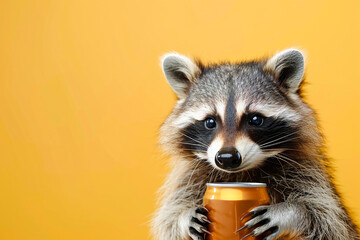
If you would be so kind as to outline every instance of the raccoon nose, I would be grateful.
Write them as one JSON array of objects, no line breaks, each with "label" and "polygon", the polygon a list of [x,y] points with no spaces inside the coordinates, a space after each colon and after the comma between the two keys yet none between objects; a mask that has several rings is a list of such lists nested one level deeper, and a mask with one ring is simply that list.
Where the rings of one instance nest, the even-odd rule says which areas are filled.
[{"label": "raccoon nose", "polygon": [[236,148],[223,148],[216,154],[215,159],[216,164],[219,168],[226,169],[233,169],[238,167],[241,163],[241,156],[239,152],[238,152]]}]

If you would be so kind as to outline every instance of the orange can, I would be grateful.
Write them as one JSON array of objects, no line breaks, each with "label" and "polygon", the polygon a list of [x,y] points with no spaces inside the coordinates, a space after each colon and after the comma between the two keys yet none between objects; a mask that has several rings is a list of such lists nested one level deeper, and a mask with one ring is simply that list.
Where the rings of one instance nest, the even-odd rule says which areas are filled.
[{"label": "orange can", "polygon": [[[259,183],[241,182],[237,183],[233,182],[234,183],[207,183],[207,188],[203,200],[204,206],[208,211],[208,219],[213,223],[208,226],[208,229],[212,235],[206,233],[206,240],[238,240],[240,239],[251,231],[246,228],[236,233],[236,231],[240,228],[249,220],[250,216],[246,217],[241,220],[241,218],[253,208],[262,205],[266,205],[270,203],[270,200],[267,192],[265,183]],[[246,240],[262,239],[262,236],[256,238],[249,235]]]}]

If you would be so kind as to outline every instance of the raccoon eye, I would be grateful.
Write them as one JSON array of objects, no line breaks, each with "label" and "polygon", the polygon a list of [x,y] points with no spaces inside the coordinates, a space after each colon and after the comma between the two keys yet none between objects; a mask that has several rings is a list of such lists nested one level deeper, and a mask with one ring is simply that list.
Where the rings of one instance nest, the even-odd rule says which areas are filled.
[{"label": "raccoon eye", "polygon": [[264,117],[261,116],[257,114],[255,114],[251,116],[249,122],[250,125],[258,127],[262,125],[264,121]]},{"label": "raccoon eye", "polygon": [[204,122],[205,128],[209,130],[214,129],[216,126],[216,122],[214,118],[210,117],[209,117],[205,119]]}]

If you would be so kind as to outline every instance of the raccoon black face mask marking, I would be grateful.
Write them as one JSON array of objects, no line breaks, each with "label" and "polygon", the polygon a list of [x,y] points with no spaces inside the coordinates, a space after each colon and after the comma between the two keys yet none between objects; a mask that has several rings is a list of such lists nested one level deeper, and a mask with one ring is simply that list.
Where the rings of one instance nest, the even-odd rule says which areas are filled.
[{"label": "raccoon black face mask marking", "polygon": [[171,138],[177,138],[178,146],[173,146],[178,151],[189,156],[193,155],[207,162],[217,169],[228,172],[236,172],[261,165],[266,159],[290,148],[297,148],[297,139],[301,133],[297,125],[303,120],[295,109],[296,105],[290,95],[296,93],[303,77],[304,69],[304,61],[303,56],[299,50],[290,49],[276,55],[267,61],[252,62],[232,65],[232,64],[213,65],[205,67],[179,54],[171,54],[165,55],[162,61],[164,73],[170,85],[179,98],[177,111],[173,116],[173,126]]}]

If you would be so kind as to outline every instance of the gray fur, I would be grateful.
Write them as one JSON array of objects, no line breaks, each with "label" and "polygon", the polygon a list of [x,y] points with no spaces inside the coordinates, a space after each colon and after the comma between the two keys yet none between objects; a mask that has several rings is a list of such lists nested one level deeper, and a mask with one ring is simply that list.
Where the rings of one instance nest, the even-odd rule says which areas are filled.
[{"label": "gray fur", "polygon": [[[296,239],[335,239],[339,240],[360,239],[355,225],[349,216],[334,185],[328,160],[323,152],[324,147],[322,137],[318,129],[314,112],[301,98],[299,86],[302,78],[303,68],[294,74],[287,89],[277,83],[276,71],[269,71],[269,60],[264,60],[234,64],[224,63],[206,66],[198,65],[199,72],[190,84],[185,96],[179,99],[174,109],[161,128],[161,137],[160,142],[166,151],[171,157],[173,169],[161,190],[161,206],[155,214],[153,220],[152,228],[155,239],[164,240],[181,240],[190,239],[189,228],[191,224],[190,218],[194,215],[194,209],[202,205],[202,198],[208,182],[265,182],[268,186],[268,191],[271,201],[267,213],[258,219],[268,217],[271,221],[267,224],[279,226],[280,231],[270,239],[282,239],[288,237]],[[277,118],[286,120],[290,126],[298,129],[297,149],[281,150],[281,152],[263,159],[261,165],[242,171],[230,173],[214,168],[209,162],[213,161],[201,152],[189,151],[181,145],[184,129],[198,120],[199,112],[208,110],[207,114],[216,114],[216,106],[220,101],[226,105],[230,94],[234,93],[234,101],[241,100],[250,109],[266,109]],[[265,229],[256,227],[257,234]],[[294,55],[294,50],[289,52]]]}]

